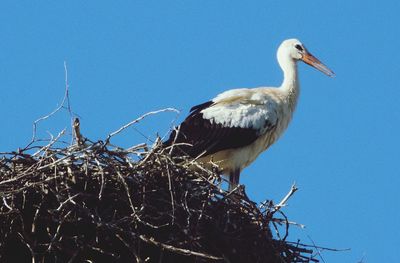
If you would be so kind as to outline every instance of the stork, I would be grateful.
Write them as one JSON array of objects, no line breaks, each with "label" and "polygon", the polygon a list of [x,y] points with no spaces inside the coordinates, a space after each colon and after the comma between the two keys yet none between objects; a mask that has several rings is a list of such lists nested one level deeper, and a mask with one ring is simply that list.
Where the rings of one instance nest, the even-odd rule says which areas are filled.
[{"label": "stork", "polygon": [[289,39],[282,42],[277,51],[277,60],[283,72],[284,78],[280,87],[266,87],[233,89],[223,92],[208,102],[192,107],[188,116],[172,133],[164,145],[172,147],[172,155],[189,155],[205,165],[211,162],[217,164],[222,173],[229,176],[229,191],[238,185],[241,171],[253,162],[256,158],[279,138],[287,128],[297,104],[299,93],[299,86],[297,62],[301,60],[329,76],[334,76],[333,72],[310,53],[298,39]]}]

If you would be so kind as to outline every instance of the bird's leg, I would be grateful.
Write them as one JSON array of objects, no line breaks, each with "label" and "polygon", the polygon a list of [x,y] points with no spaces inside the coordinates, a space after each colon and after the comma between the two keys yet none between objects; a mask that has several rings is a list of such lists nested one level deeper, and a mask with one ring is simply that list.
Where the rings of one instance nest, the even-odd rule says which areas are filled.
[{"label": "bird's leg", "polygon": [[229,191],[231,191],[239,184],[240,170],[241,169],[235,169],[234,171],[230,172],[229,177]]}]

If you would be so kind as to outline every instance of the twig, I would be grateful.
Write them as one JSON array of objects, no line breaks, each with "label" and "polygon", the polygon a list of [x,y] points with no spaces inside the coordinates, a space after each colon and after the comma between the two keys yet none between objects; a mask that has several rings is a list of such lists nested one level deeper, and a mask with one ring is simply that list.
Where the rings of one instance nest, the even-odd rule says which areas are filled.
[{"label": "twig", "polygon": [[22,243],[26,244],[25,245],[29,250],[31,254],[31,263],[35,263],[35,254],[32,248],[28,242],[27,243],[25,239],[21,233],[18,233],[18,237]]},{"label": "twig", "polygon": [[67,103],[67,109],[71,116],[71,113],[72,115],[69,99],[69,94],[68,75],[66,62],[64,62],[65,78],[65,90],[63,98],[59,106],[50,113],[34,121],[33,125],[33,129],[31,141],[28,145],[27,147],[31,145],[36,139],[37,126],[39,122],[43,121],[47,119],[55,114],[63,108],[65,103]]},{"label": "twig", "polygon": [[288,193],[278,204],[274,206],[275,211],[279,210],[283,207],[287,205],[287,202],[289,199],[298,189],[295,184],[296,183],[293,183],[289,192]]},{"label": "twig", "polygon": [[303,224],[302,224],[292,221],[288,221],[285,219],[277,218],[273,218],[272,221],[282,224],[280,223],[288,223],[289,225],[293,225],[299,227],[303,229],[307,226]]},{"label": "twig", "polygon": [[60,235],[61,226],[62,227],[64,222],[67,218],[73,211],[74,210],[71,210],[67,212],[62,219],[56,230],[56,232],[52,238],[47,248],[47,251],[51,251],[53,245],[57,239]]},{"label": "twig", "polygon": [[56,210],[56,211],[60,211],[63,206],[69,202],[70,202],[75,205],[76,205],[75,201],[73,201],[74,198],[82,194],[78,193],[74,195],[69,197],[68,199],[61,203],[57,209]]},{"label": "twig", "polygon": [[361,258],[357,263],[363,263],[364,261],[365,256],[366,257],[365,253],[364,253]]},{"label": "twig", "polygon": [[185,255],[190,256],[196,256],[207,259],[216,260],[222,260],[223,258],[210,255],[204,253],[196,252],[191,250],[179,248],[169,245],[162,243],[146,237],[144,235],[140,235],[139,238],[144,241],[148,243],[152,244],[165,249]]},{"label": "twig", "polygon": [[171,177],[170,170],[168,165],[167,163],[166,170],[167,168],[168,184],[168,189],[170,193],[171,202],[172,214],[171,225],[174,225],[175,215],[175,208],[174,193],[173,193]]},{"label": "twig", "polygon": [[117,234],[116,233],[116,237],[126,246],[124,247],[127,247],[131,253],[135,256],[136,262],[140,263],[144,262],[143,261],[137,254],[130,244],[125,241],[122,237],[121,235]]},{"label": "twig", "polygon": [[117,130],[109,134],[106,140],[106,144],[108,143],[111,138],[134,124],[139,122],[145,118],[151,115],[154,115],[163,112],[173,112],[178,113],[180,112],[176,109],[172,108],[167,108],[159,110],[149,112],[134,120],[126,124]]},{"label": "twig", "polygon": [[68,74],[67,63],[68,62],[64,61],[64,65],[65,79],[66,99],[67,97],[67,109],[70,115],[72,121],[72,114],[71,107],[69,99],[69,91]]},{"label": "twig", "polygon": [[335,252],[337,252],[350,251],[351,249],[350,248],[338,249],[325,247],[319,246],[314,245],[316,244],[311,245],[307,245],[307,244],[296,242],[286,241],[286,243],[291,244],[295,244],[300,245],[304,247],[315,248],[319,248],[317,249],[323,250]]},{"label": "twig", "polygon": [[125,189],[126,193],[130,206],[132,210],[132,215],[136,216],[137,214],[136,210],[132,202],[132,200],[130,192],[128,185],[125,180],[121,173],[117,170],[116,171],[118,177],[123,185]]},{"label": "twig", "polygon": [[100,172],[101,178],[101,185],[100,190],[98,196],[99,200],[103,199],[102,198],[102,196],[105,184],[105,180],[104,175],[105,175],[104,170],[101,165],[98,159],[96,157],[95,160],[98,166]]},{"label": "twig", "polygon": [[40,153],[44,153],[45,152],[53,146],[65,133],[66,129],[64,129],[55,137],[57,138],[52,138],[50,142],[48,144],[41,148],[36,152],[31,156],[36,156]]},{"label": "twig", "polygon": [[320,249],[318,248],[313,240],[308,234],[307,236],[310,240],[312,243],[314,248],[316,248],[317,253],[320,258],[321,258],[322,262],[326,263],[325,262],[324,257],[323,259],[321,252],[320,254]]},{"label": "twig", "polygon": [[2,197],[4,205],[5,205],[10,211],[14,209],[12,207],[8,205],[6,198],[4,196]]},{"label": "twig", "polygon": [[169,150],[169,154],[171,155],[173,151],[174,146],[179,135],[180,130],[181,126],[180,125],[176,128],[174,128],[175,132],[174,140],[173,141]]}]

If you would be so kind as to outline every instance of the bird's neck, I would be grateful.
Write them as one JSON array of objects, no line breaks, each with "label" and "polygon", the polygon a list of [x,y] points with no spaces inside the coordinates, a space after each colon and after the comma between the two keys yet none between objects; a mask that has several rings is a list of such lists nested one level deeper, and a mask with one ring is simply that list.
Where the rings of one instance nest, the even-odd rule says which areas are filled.
[{"label": "bird's neck", "polygon": [[296,106],[299,93],[299,84],[297,70],[297,63],[292,59],[288,59],[281,61],[279,61],[284,74],[284,79],[280,88],[281,92],[282,92],[285,99],[288,103],[293,112]]}]

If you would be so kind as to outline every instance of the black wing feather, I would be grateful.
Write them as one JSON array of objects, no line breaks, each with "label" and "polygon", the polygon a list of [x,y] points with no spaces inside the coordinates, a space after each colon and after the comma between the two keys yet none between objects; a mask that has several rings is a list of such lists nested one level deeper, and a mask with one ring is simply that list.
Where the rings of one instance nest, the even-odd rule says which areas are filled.
[{"label": "black wing feather", "polygon": [[210,106],[214,103],[210,101],[193,107],[188,117],[180,124],[178,136],[175,130],[172,132],[168,140],[163,144],[166,146],[170,146],[175,140],[175,143],[186,143],[191,145],[180,145],[173,148],[179,150],[174,152],[173,155],[185,154],[192,157],[196,157],[205,152],[205,155],[213,154],[222,150],[242,147],[250,144],[258,138],[258,134],[257,130],[251,128],[229,127],[225,127],[220,124],[213,123],[209,120],[203,118],[202,110]]}]

